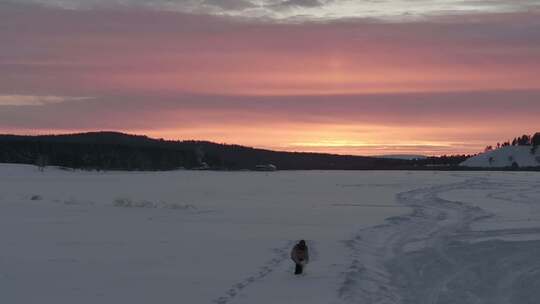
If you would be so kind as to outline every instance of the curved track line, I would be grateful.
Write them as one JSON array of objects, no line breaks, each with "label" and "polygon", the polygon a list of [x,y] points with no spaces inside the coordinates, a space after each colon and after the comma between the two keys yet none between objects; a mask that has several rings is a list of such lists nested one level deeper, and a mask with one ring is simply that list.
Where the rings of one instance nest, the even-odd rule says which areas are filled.
[{"label": "curved track line", "polygon": [[[347,303],[393,304],[401,303],[414,304],[471,303],[520,303],[532,303],[540,297],[540,289],[533,286],[540,280],[540,241],[513,242],[493,241],[464,242],[463,239],[480,238],[487,235],[500,236],[511,234],[531,233],[540,235],[540,228],[495,230],[483,232],[472,232],[469,227],[472,223],[493,216],[485,211],[462,202],[445,200],[438,196],[442,193],[455,190],[479,190],[497,192],[503,184],[490,182],[482,178],[474,178],[462,182],[408,191],[397,195],[397,202],[413,209],[409,215],[387,219],[385,224],[359,231],[353,238],[344,243],[351,252],[349,270],[345,273],[338,295]],[[536,192],[533,185],[520,191]],[[529,199],[526,195],[519,199]],[[520,289],[526,292],[516,292]]]}]

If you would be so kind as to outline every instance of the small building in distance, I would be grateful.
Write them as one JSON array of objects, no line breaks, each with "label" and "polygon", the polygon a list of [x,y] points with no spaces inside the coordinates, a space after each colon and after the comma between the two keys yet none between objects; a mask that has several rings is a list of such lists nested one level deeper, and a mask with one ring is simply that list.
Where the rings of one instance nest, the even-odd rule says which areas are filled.
[{"label": "small building in distance", "polygon": [[263,164],[259,165],[256,165],[255,170],[256,171],[277,171],[277,167],[275,165],[271,164]]}]

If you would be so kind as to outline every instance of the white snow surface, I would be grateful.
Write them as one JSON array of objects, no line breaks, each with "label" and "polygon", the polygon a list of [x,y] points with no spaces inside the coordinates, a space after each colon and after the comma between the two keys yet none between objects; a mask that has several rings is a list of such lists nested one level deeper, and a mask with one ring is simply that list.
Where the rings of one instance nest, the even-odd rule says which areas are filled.
[{"label": "white snow surface", "polygon": [[515,161],[520,167],[540,167],[540,149],[539,147],[533,155],[531,146],[508,146],[486,152],[470,158],[463,162],[460,166],[483,168],[496,168],[511,167]]},{"label": "white snow surface", "polygon": [[[251,303],[269,304],[428,303],[538,303],[540,294],[540,174],[535,172],[463,172],[455,173],[433,172],[354,171],[237,172],[185,171],[146,173],[65,171],[49,167],[42,173],[32,166],[0,164],[0,303],[46,304],[79,303]],[[311,252],[311,261],[304,276],[295,277],[289,255],[290,249],[298,239],[306,239]]]}]

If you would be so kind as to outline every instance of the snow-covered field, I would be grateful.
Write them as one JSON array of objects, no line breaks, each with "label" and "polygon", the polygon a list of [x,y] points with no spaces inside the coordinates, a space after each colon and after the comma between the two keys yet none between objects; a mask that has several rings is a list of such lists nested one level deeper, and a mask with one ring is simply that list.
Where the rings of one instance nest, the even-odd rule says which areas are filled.
[{"label": "snow-covered field", "polygon": [[[262,304],[307,303],[311,304],[378,303],[540,303],[540,173],[530,172],[485,173],[320,171],[276,172],[206,172],[182,171],[162,173],[74,172],[51,169],[40,172],[33,166],[0,165],[0,303],[12,304],[113,303],[239,303]],[[292,274],[293,266],[288,257],[290,248],[299,239],[307,239],[313,257],[305,276],[296,277]]]}]

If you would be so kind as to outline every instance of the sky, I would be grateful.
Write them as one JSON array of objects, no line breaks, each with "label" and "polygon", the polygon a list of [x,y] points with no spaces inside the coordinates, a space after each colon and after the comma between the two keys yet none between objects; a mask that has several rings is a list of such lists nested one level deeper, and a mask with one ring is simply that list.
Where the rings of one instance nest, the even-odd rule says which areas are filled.
[{"label": "sky", "polygon": [[111,130],[169,139],[197,139],[290,151],[308,151],[363,155],[408,154],[443,155],[481,152],[485,146],[540,130],[540,0],[183,0],[0,0],[0,133],[43,134]]}]

